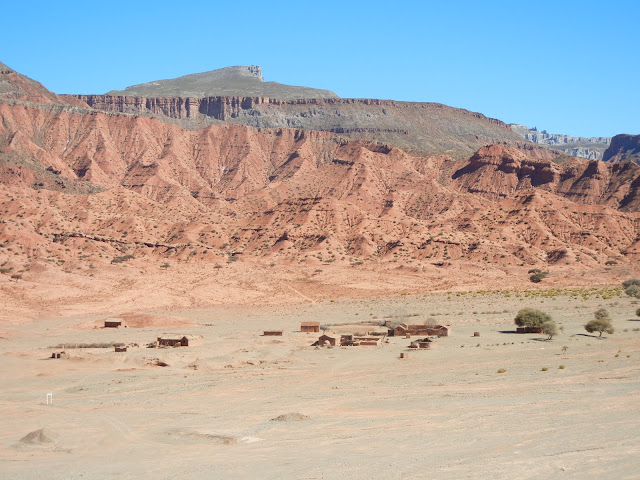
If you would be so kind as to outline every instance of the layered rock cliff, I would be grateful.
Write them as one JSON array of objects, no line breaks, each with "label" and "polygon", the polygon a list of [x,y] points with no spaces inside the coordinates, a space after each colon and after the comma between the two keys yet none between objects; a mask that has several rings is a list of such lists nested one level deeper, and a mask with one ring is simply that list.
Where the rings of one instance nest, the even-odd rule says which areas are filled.
[{"label": "layered rock cliff", "polygon": [[631,161],[636,163],[640,163],[640,135],[631,135],[621,134],[615,136],[612,138],[610,147],[604,152],[603,160],[609,162]]},{"label": "layered rock cliff", "polygon": [[220,121],[260,128],[292,128],[333,132],[352,138],[379,142],[426,153],[449,153],[463,158],[487,143],[522,143],[522,139],[503,122],[478,113],[434,103],[397,102],[388,100],[335,98],[290,100],[260,97],[155,98],[149,98],[91,95],[74,96],[96,110],[154,116],[179,121],[183,127],[200,128]]},{"label": "layered rock cliff", "polygon": [[543,145],[562,152],[568,155],[596,160],[601,160],[604,152],[610,144],[611,137],[574,137],[562,134],[550,134],[545,131],[539,132],[526,126],[515,124],[510,125],[512,130],[527,140],[538,145]]}]

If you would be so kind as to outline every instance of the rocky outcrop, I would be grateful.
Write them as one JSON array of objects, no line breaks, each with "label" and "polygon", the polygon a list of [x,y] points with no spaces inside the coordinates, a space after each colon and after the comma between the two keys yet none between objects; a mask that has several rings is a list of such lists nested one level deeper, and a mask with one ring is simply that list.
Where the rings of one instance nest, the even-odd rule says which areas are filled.
[{"label": "rocky outcrop", "polygon": [[532,188],[540,189],[583,204],[593,204],[607,205],[615,209],[636,210],[638,206],[637,183],[640,183],[640,167],[627,164],[614,169],[601,161],[592,161],[575,158],[569,159],[561,165],[551,161],[533,158],[513,148],[494,145],[482,148],[470,158],[468,164],[456,171],[452,177],[459,188],[474,194],[478,194],[494,200],[515,196]]},{"label": "rocky outcrop", "polygon": [[606,149],[611,141],[611,137],[574,137],[562,134],[550,134],[545,131],[539,132],[535,129],[531,129],[525,126],[516,124],[510,124],[510,128],[516,133],[520,135],[527,140],[538,145],[543,145],[562,152],[568,155],[596,160],[601,160],[603,153]]},{"label": "rocky outcrop", "polygon": [[640,135],[633,135],[621,134],[615,136],[612,138],[610,147],[604,152],[603,160],[609,162],[632,161],[636,163],[640,163]]},{"label": "rocky outcrop", "polygon": [[431,154],[450,152],[457,152],[464,156],[469,155],[484,144],[500,142],[507,144],[525,143],[503,122],[478,113],[434,103],[399,102],[389,100],[332,98],[287,100],[263,97],[150,98],[92,95],[79,95],[74,97],[97,110],[140,115],[150,115],[178,122],[182,127],[199,128],[220,122],[246,125],[258,128],[291,128],[332,132],[356,139],[369,140]]}]

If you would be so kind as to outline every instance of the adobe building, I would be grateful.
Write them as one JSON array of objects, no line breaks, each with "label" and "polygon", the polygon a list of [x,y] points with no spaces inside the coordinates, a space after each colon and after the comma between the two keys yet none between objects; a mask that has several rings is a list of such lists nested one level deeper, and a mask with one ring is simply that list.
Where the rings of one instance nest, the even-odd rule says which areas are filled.
[{"label": "adobe building", "polygon": [[430,326],[426,328],[426,335],[430,336],[445,337],[450,335],[451,331],[451,325],[436,325],[434,326]]},{"label": "adobe building", "polygon": [[320,336],[318,340],[318,345],[321,346],[326,346],[327,344],[331,346],[335,346],[336,344],[336,337],[332,337],[328,335],[324,334],[324,335]]},{"label": "adobe building", "polygon": [[111,319],[109,320],[105,320],[104,324],[104,328],[120,328],[127,327],[126,322],[126,321],[119,319]]},{"label": "adobe building", "polygon": [[301,332],[306,333],[319,333],[320,331],[320,326],[319,322],[313,322],[307,321],[309,322],[301,322]]},{"label": "adobe building", "polygon": [[263,336],[283,336],[283,330],[272,330],[268,331],[264,331],[263,333]]},{"label": "adobe building", "polygon": [[340,344],[342,346],[354,346],[354,335],[352,334],[343,334],[345,335],[341,335]]},{"label": "adobe building", "polygon": [[414,335],[424,335],[441,337],[450,335],[450,325],[445,326],[443,325],[432,325],[428,326],[424,324],[406,324],[402,323],[391,329],[388,330],[388,336],[404,337],[409,338]]},{"label": "adobe building", "polygon": [[354,345],[363,346],[381,346],[384,336],[355,336],[354,339]]},{"label": "adobe building", "polygon": [[157,337],[157,346],[183,347],[203,345],[203,337],[198,335],[185,335],[183,336],[177,336]]}]

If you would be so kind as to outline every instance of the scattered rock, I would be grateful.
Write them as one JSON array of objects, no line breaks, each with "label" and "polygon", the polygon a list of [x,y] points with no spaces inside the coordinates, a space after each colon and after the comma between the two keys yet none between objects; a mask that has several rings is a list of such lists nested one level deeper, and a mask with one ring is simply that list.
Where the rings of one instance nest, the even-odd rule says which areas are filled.
[{"label": "scattered rock", "polygon": [[272,421],[283,422],[294,422],[308,420],[310,417],[300,413],[288,413],[276,417],[270,420]]}]

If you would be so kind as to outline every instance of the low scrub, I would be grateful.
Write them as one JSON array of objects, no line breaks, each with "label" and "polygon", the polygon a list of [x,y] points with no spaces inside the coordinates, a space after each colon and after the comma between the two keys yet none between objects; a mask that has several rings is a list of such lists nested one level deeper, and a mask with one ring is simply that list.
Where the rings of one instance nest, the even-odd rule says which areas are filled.
[{"label": "low scrub", "polygon": [[60,344],[56,346],[49,347],[49,348],[64,349],[72,349],[95,348],[106,348],[121,347],[125,345],[124,343],[120,342],[113,343],[70,343]]},{"label": "low scrub", "polygon": [[126,255],[114,257],[111,261],[112,264],[124,263],[123,262],[136,258],[134,256],[130,254],[126,254]]},{"label": "low scrub", "polygon": [[529,280],[534,283],[539,283],[545,278],[548,276],[548,272],[544,272],[540,271],[531,275],[530,274]]}]

